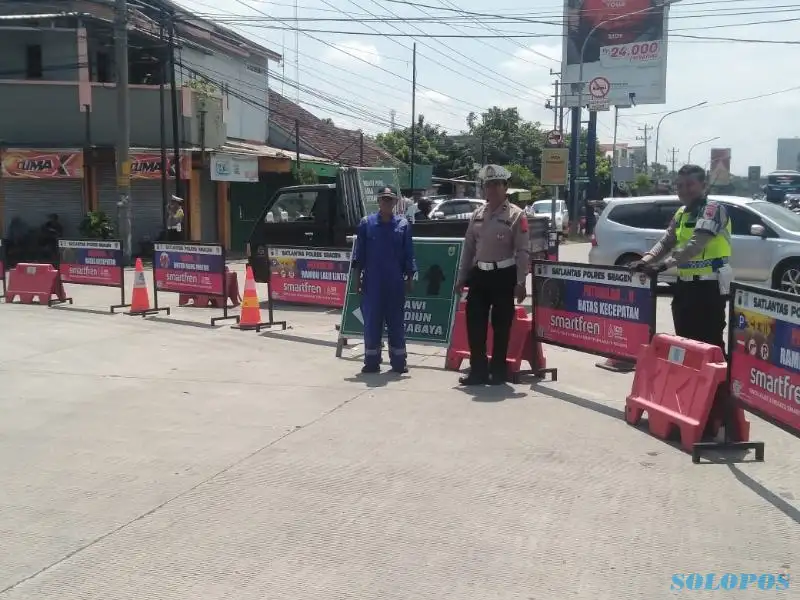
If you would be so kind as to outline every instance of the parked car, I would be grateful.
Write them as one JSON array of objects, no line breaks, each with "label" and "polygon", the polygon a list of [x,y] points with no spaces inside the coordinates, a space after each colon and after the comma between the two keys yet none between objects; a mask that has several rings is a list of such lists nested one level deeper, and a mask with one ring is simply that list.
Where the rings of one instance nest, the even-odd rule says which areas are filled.
[{"label": "parked car", "polygon": [[[565,232],[569,229],[569,216],[565,200],[555,200],[556,204],[556,213],[555,217],[556,225],[556,229]],[[527,211],[530,215],[540,215],[552,216],[552,206],[553,200],[539,200],[528,206]]]},{"label": "parked car", "polygon": [[479,199],[452,199],[448,200],[443,200],[435,203],[429,216],[432,220],[454,220],[469,219],[473,212],[478,208],[484,205],[486,201]]},{"label": "parked car", "polygon": [[[729,196],[711,196],[710,198],[723,204],[731,217],[733,250],[731,261],[736,281],[754,283],[800,295],[800,216],[781,205],[761,200]],[[660,239],[675,213],[681,205],[676,195],[611,199],[601,214],[591,240],[590,264],[623,265],[639,259]],[[673,268],[660,275],[660,281],[674,282],[677,274]]]}]

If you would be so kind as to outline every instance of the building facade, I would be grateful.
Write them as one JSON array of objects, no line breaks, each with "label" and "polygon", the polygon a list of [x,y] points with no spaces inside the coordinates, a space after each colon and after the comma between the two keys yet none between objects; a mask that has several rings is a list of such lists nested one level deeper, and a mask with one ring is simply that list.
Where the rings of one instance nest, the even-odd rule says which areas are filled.
[{"label": "building facade", "polygon": [[800,138],[784,138],[778,139],[777,146],[777,170],[785,170],[800,171]]},{"label": "building facade", "polygon": [[[237,195],[258,195],[259,184],[273,177],[285,182],[295,156],[267,146],[269,131],[268,76],[270,61],[281,61],[281,56],[231,31],[194,16],[169,1],[129,4],[129,82],[131,133],[130,166],[134,253],[163,234],[166,200],[174,192],[184,198],[188,240],[231,243],[232,203]],[[0,5],[0,232],[5,236],[13,220],[37,229],[52,212],[59,215],[67,237],[78,236],[81,222],[89,211],[103,211],[115,222],[118,198],[115,144],[118,132],[116,69],[114,58],[113,3],[107,0],[22,2],[11,0]],[[213,172],[211,166],[240,160],[257,165],[257,176]],[[167,177],[162,179],[162,146],[167,147]],[[170,47],[166,33],[174,26],[174,45]],[[170,86],[174,64],[175,90]]]}]

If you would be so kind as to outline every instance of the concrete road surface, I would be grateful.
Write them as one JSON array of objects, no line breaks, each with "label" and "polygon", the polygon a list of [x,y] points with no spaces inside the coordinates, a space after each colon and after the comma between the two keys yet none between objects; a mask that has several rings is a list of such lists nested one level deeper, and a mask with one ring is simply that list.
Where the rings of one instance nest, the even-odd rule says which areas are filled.
[{"label": "concrete road surface", "polygon": [[[571,600],[699,598],[798,598],[799,578],[788,590],[671,591],[673,574],[726,574],[796,572],[800,551],[800,441],[754,418],[751,434],[767,444],[766,463],[693,465],[684,452],[624,423],[621,410],[633,376],[599,371],[592,356],[548,347],[548,363],[559,368],[559,381],[468,391],[456,387],[456,374],[444,370],[442,349],[412,345],[409,375],[360,377],[358,346],[334,359],[336,311],[280,308],[276,316],[290,322],[288,331],[244,332],[206,325],[211,309],[176,308],[171,316],[146,319],[103,313],[116,299],[111,289],[68,286],[76,305],[64,308],[0,305],[0,600]],[[670,329],[667,298],[659,304],[659,328]],[[585,259],[586,246],[567,246],[564,258]]]}]

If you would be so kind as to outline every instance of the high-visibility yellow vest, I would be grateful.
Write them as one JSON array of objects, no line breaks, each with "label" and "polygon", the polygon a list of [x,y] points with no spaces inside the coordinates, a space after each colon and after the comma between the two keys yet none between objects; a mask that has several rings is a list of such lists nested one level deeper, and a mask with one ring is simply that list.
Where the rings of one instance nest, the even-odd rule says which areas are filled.
[{"label": "high-visibility yellow vest", "polygon": [[[706,276],[712,275],[729,262],[732,252],[731,238],[732,230],[729,216],[725,228],[708,243],[700,254],[681,264],[677,265],[679,277]],[[691,218],[683,206],[677,210],[675,217],[677,226],[676,235],[677,239],[676,250],[684,247],[689,241],[693,234],[696,219]],[[697,214],[702,215],[705,209],[705,203],[698,209]],[[689,223],[690,218],[693,222]]]}]

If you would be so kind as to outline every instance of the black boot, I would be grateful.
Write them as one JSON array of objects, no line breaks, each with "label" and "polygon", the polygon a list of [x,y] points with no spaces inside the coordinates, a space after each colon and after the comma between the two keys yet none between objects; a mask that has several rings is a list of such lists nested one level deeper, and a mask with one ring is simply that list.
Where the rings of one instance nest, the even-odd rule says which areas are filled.
[{"label": "black boot", "polygon": [[489,378],[485,372],[471,370],[469,374],[458,379],[460,385],[469,386],[485,385],[489,383]]}]

